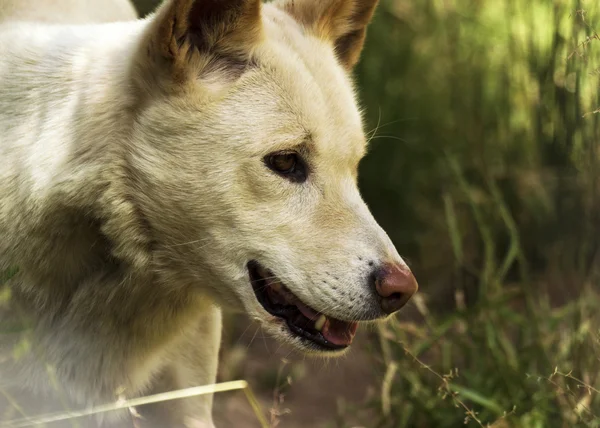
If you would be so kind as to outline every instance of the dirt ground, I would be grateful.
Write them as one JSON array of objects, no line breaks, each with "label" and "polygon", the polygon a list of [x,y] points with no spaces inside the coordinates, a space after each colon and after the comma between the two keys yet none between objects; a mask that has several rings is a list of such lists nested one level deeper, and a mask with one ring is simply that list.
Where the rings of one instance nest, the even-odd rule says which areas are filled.
[{"label": "dirt ground", "polygon": [[[226,323],[220,367],[219,381],[244,380],[249,382],[272,428],[314,428],[369,427],[353,423],[348,410],[355,409],[376,393],[377,379],[381,379],[383,374],[379,373],[367,356],[366,349],[368,332],[359,332],[352,350],[345,357],[327,360],[311,358],[292,353],[290,348],[282,346],[263,333],[258,325],[252,324],[243,316],[229,317]],[[5,421],[74,409],[65,406],[61,397],[33,397],[2,384],[0,378],[0,427]],[[217,428],[261,428],[257,418],[242,391],[216,394],[215,398],[214,415]],[[83,418],[45,425],[49,428],[96,427],[96,418]],[[335,425],[336,415],[344,413],[344,425]],[[124,422],[129,427],[133,425],[129,422]]]},{"label": "dirt ground", "polygon": [[[333,427],[337,415],[342,412],[346,418],[344,426],[352,426],[352,417],[341,409],[355,408],[376,393],[377,380],[382,377],[366,355],[367,332],[359,332],[356,342],[348,354],[341,358],[327,360],[310,358],[293,353],[289,348],[281,346],[268,336],[264,335],[258,326],[251,325],[241,333],[233,327],[226,336],[222,359],[220,380],[245,379],[250,383],[269,419],[273,410],[281,415],[273,421],[275,425],[282,428]],[[214,416],[217,427],[248,428],[261,428],[242,392],[218,394],[215,398]],[[278,391],[283,394],[282,402],[278,404]],[[248,321],[241,323],[246,328]],[[233,345],[227,345],[228,338]],[[277,385],[284,386],[278,390]]]}]

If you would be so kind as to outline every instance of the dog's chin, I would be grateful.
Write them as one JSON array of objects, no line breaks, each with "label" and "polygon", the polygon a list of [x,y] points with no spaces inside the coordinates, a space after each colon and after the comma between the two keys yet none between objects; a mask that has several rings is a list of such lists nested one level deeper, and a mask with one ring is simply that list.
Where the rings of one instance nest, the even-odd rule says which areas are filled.
[{"label": "dog's chin", "polygon": [[284,344],[295,352],[311,357],[326,358],[337,358],[347,353],[350,349],[350,345],[336,349],[328,348],[316,343],[309,339],[299,336],[290,330],[286,322],[276,317],[266,317],[261,319],[260,323],[265,331],[278,342]]},{"label": "dog's chin", "polygon": [[335,356],[342,354],[350,347],[359,324],[353,321],[342,321],[318,312],[304,303],[295,295],[270,271],[255,261],[250,261],[248,265],[249,278],[258,302],[262,308],[261,312],[269,314],[261,318],[267,330],[281,341],[289,344],[301,351],[312,354]]}]

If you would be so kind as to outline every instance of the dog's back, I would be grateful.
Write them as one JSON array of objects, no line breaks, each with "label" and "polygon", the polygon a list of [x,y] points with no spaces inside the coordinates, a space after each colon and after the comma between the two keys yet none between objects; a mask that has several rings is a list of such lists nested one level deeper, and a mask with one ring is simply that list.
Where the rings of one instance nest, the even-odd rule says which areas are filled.
[{"label": "dog's back", "polygon": [[34,21],[52,23],[70,23],[75,24],[122,21],[137,19],[137,14],[130,0],[24,0],[0,0],[0,23],[8,21]]},{"label": "dog's back", "polygon": [[[37,72],[52,73],[53,67],[49,64],[43,64],[45,56],[41,49],[44,44],[43,40],[49,41],[52,31],[40,30],[39,24],[86,24],[128,21],[137,19],[137,13],[130,0],[0,0],[0,65],[4,65],[4,73],[0,73],[0,91],[3,95],[0,102],[4,112],[5,126],[1,123],[0,153],[5,160],[10,159],[0,171],[0,180],[10,185],[3,187],[5,199],[0,198],[0,212],[14,208],[14,193],[27,184],[9,164],[15,162],[20,157],[41,150],[33,146],[27,148],[6,144],[17,139],[10,129],[14,130],[31,111],[24,105],[31,104],[34,110],[44,103],[19,103],[16,99],[27,96],[28,89],[23,85],[10,86],[10,81],[2,86],[2,74],[15,73],[23,76],[23,83]],[[23,365],[14,363],[39,358],[31,353],[31,333],[28,316],[15,308],[14,303],[8,299],[7,284],[1,283],[6,268],[11,266],[7,256],[0,261],[0,373],[0,389],[11,396],[11,400],[18,403],[20,411],[31,414],[55,411],[65,407],[75,408],[73,403],[67,404],[68,399],[64,390],[51,388],[50,393],[42,402],[15,385],[23,386],[20,370]],[[39,364],[29,364],[26,378],[38,384],[33,387],[39,390],[46,389],[51,382],[51,373],[45,373]],[[10,418],[14,406],[0,399],[0,413]],[[86,426],[92,426],[96,419],[79,420]],[[28,34],[28,38],[20,38],[24,31]],[[24,61],[24,52],[29,52],[28,59]],[[6,256],[5,249],[0,248],[0,253]],[[61,29],[57,26],[54,31],[59,34]],[[57,426],[73,426],[69,423]],[[56,77],[60,70],[54,70]],[[3,228],[0,220],[0,231]]]},{"label": "dog's back", "polygon": [[[0,0],[0,109],[3,113],[0,117],[0,158],[6,160],[0,168],[0,180],[5,185],[0,196],[0,233],[4,238],[0,244],[0,272],[12,267],[11,255],[20,252],[15,242],[9,243],[11,232],[3,219],[10,217],[14,220],[12,230],[23,223],[15,219],[21,217],[13,212],[32,195],[31,174],[39,174],[51,153],[57,152],[56,144],[63,145],[69,143],[74,124],[69,123],[69,113],[82,98],[69,93],[69,82],[91,67],[77,62],[77,49],[81,49],[79,40],[97,31],[109,38],[115,32],[99,30],[95,23],[118,26],[125,25],[116,21],[136,20],[137,14],[130,0]],[[37,126],[45,121],[52,117],[60,117],[61,126]],[[90,48],[100,53],[104,39],[100,38],[98,45]],[[33,162],[34,168],[23,167],[23,158]],[[49,127],[53,129],[49,136],[45,130]],[[75,25],[71,26],[52,25],[66,23]],[[100,69],[98,62],[92,69]]]}]

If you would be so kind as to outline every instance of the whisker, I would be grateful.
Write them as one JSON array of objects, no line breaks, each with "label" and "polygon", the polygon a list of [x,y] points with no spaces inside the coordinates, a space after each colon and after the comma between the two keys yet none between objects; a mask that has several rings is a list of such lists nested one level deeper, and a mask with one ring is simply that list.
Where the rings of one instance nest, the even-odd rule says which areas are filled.
[{"label": "whisker", "polygon": [[269,277],[262,277],[259,279],[264,280],[268,280],[275,279],[279,280],[279,278],[275,276],[271,276]]},{"label": "whisker", "polygon": [[253,342],[256,337],[257,334],[260,328],[260,324],[259,324],[256,329],[254,334],[252,338],[248,344],[247,347],[247,349],[249,349]]},{"label": "whisker", "polygon": [[[182,243],[164,246],[164,248],[171,248],[176,247],[189,245],[198,243],[204,241],[202,240],[196,240],[192,241]],[[209,245],[208,243],[207,245]],[[202,248],[201,246],[200,248]]]},{"label": "whisker", "polygon": [[367,147],[377,133],[378,132],[381,118],[381,109],[379,106],[379,115],[377,124],[375,128],[368,139],[366,145],[367,143]]},{"label": "whisker", "polygon": [[241,334],[238,338],[235,343],[237,345],[241,340],[252,325],[252,323],[249,323],[246,328]]},{"label": "whisker", "polygon": [[271,353],[271,352],[267,344],[266,337],[263,331],[262,330],[262,324],[260,327],[262,333],[261,336],[266,350],[270,355]]},{"label": "whisker", "polygon": [[398,140],[403,142],[407,144],[412,144],[410,141],[400,137],[388,135],[378,135],[380,136],[375,136],[370,139],[369,141],[374,139],[378,139],[382,138]]},{"label": "whisker", "polygon": [[413,117],[409,117],[411,118],[403,118],[394,120],[381,125],[379,125],[375,128],[374,128],[369,131],[365,133],[367,134],[371,134],[372,132],[390,125],[402,122],[417,120],[419,118]]},{"label": "whisker", "polygon": [[[374,128],[375,129],[366,133],[369,134],[372,132],[371,138],[374,134],[375,135],[379,128],[381,120],[382,112],[381,113],[381,108],[379,105],[378,110],[378,119],[376,127]],[[369,140],[367,141],[370,141],[370,137]]]}]

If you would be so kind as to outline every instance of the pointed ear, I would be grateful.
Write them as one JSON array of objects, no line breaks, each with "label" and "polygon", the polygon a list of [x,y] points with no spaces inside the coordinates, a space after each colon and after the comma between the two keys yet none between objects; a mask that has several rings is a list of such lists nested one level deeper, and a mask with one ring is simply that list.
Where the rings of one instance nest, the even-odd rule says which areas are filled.
[{"label": "pointed ear", "polygon": [[341,63],[347,70],[351,70],[358,62],[364,43],[367,28],[379,0],[278,0],[276,4],[291,15],[309,31],[319,37],[327,40],[334,44],[337,55]]},{"label": "pointed ear", "polygon": [[193,74],[198,75],[203,69],[217,61],[226,69],[228,60],[236,69],[249,60],[253,49],[262,37],[261,12],[261,0],[166,0],[153,18],[146,41],[148,57],[170,73],[177,82]]}]

